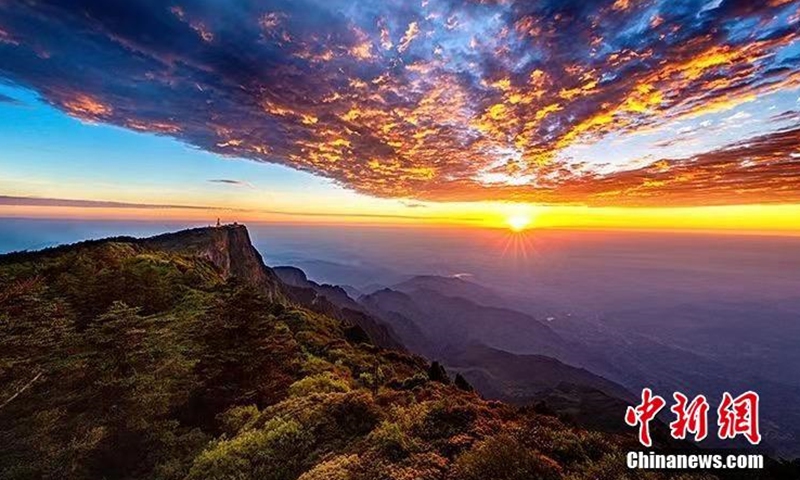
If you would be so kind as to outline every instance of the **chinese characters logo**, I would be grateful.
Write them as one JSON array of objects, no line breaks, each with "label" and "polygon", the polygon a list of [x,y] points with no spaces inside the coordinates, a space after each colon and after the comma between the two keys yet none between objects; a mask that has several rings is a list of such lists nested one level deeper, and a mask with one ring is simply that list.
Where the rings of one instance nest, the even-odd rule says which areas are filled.
[{"label": "chinese characters logo", "polygon": [[[717,413],[718,438],[723,439],[733,439],[740,435],[756,446],[761,440],[759,429],[759,396],[756,392],[748,391],[736,397],[727,392],[723,394]],[[705,396],[699,395],[690,400],[686,395],[676,391],[673,395],[675,403],[669,408],[676,419],[669,424],[671,436],[676,439],[686,439],[688,434],[692,434],[696,443],[704,440],[708,434],[708,418],[709,404]],[[626,411],[625,422],[630,426],[639,428],[638,437],[641,444],[647,447],[653,446],[650,431],[650,423],[666,405],[664,398],[654,394],[650,388],[644,388],[641,395],[641,403],[635,407],[631,406]]]}]

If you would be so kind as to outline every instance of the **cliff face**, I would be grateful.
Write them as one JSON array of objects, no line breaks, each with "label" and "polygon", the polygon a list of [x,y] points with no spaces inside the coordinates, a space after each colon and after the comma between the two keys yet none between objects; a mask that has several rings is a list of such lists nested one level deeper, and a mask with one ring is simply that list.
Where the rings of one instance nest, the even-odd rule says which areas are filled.
[{"label": "cliff face", "polygon": [[247,228],[243,225],[234,224],[217,227],[208,227],[186,230],[179,232],[157,236],[143,241],[148,246],[175,252],[195,255],[214,264],[225,278],[236,277],[244,281],[261,286],[272,300],[282,298],[281,282],[272,270],[264,265],[262,257],[252,244]]}]

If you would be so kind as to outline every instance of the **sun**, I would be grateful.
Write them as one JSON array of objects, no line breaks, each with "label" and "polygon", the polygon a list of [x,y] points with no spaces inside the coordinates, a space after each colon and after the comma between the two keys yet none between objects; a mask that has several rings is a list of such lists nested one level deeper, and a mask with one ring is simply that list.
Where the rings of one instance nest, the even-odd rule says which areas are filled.
[{"label": "sun", "polygon": [[521,232],[525,230],[530,227],[532,219],[530,215],[522,213],[518,213],[509,216],[506,218],[506,222],[511,231],[516,232]]}]

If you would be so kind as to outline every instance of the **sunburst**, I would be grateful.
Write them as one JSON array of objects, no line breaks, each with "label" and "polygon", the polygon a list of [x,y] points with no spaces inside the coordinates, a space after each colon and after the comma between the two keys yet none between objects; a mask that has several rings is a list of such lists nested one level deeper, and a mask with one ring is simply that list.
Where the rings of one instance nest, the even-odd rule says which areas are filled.
[{"label": "sunburst", "polygon": [[517,213],[511,215],[506,218],[506,222],[510,230],[517,233],[521,232],[527,229],[531,226],[532,220],[531,215],[524,213]]}]

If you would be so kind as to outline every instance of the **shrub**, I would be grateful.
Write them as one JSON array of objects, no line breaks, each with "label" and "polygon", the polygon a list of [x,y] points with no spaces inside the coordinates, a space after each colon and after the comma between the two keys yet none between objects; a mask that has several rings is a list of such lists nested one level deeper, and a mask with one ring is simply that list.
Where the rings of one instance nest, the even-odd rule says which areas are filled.
[{"label": "shrub", "polygon": [[330,460],[319,464],[299,477],[299,480],[350,480],[352,477],[350,471],[354,465],[358,464],[359,460],[358,455],[341,455]]},{"label": "shrub", "polygon": [[617,449],[613,444],[609,443],[607,437],[597,432],[575,431],[562,427],[557,429],[541,425],[539,427],[528,431],[525,436],[534,447],[560,462],[568,468],[596,461],[608,453]]},{"label": "shrub", "polygon": [[453,480],[483,480],[487,479],[500,480],[556,480],[562,478],[561,469],[556,462],[523,445],[513,436],[506,434],[502,434],[490,438],[478,444],[474,448],[458,457],[448,477]]},{"label": "shrub", "polygon": [[574,472],[564,478],[567,480],[622,480],[645,479],[653,479],[658,478],[655,473],[631,470],[626,467],[626,461],[622,453],[618,453],[613,455],[609,455],[583,468],[578,472]]},{"label": "shrub", "polygon": [[287,480],[297,478],[301,471],[303,462],[310,451],[313,442],[312,436],[295,421],[277,418],[270,421],[263,428],[256,430],[246,430],[230,440],[219,441],[203,452],[196,458],[187,479],[220,480]]},{"label": "shrub", "polygon": [[406,457],[410,451],[416,448],[416,443],[413,438],[409,436],[397,422],[385,421],[371,432],[368,440],[377,451],[383,455],[393,460],[398,460]]},{"label": "shrub", "polygon": [[418,427],[418,433],[422,438],[429,439],[447,438],[460,433],[467,431],[478,415],[474,405],[444,401],[440,401],[435,403],[425,417],[422,423]]},{"label": "shrub", "polygon": [[302,367],[303,373],[307,375],[315,375],[327,372],[331,372],[335,370],[336,367],[330,362],[318,356],[308,353]]},{"label": "shrub", "polygon": [[402,462],[387,466],[384,470],[389,474],[379,478],[390,478],[394,480],[441,480],[449,465],[448,460],[434,452],[423,452],[425,453],[414,454]]},{"label": "shrub", "polygon": [[317,433],[321,439],[345,439],[365,435],[373,430],[380,420],[380,408],[375,404],[371,395],[362,391],[356,391],[345,394],[332,395],[325,402],[320,412],[321,421],[317,426]]},{"label": "shrub", "polygon": [[350,391],[350,387],[347,382],[334,376],[330,373],[326,372],[320,374],[309,376],[295,382],[289,388],[289,392],[290,396],[304,396],[316,393],[345,393]]},{"label": "shrub", "polygon": [[412,390],[423,385],[427,384],[429,380],[427,375],[422,373],[418,373],[413,376],[406,378],[401,381],[397,381],[397,380],[390,382],[389,387],[400,390]]},{"label": "shrub", "polygon": [[254,405],[249,405],[245,406],[236,406],[231,408],[219,416],[220,423],[223,431],[230,436],[234,435],[246,427],[251,426],[258,417],[260,413],[258,408]]}]

